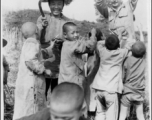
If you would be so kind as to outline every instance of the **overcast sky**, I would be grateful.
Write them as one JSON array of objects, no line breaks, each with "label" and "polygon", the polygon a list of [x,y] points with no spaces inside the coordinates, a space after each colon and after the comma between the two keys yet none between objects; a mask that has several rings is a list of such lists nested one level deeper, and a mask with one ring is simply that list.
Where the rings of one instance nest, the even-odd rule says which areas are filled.
[{"label": "overcast sky", "polygon": [[[94,6],[94,0],[73,0],[73,1],[70,5],[65,7],[63,11],[63,12],[67,17],[72,18],[79,20],[85,20],[92,21],[96,21],[97,16],[95,14],[95,10],[93,4]],[[30,9],[38,9],[38,1],[40,0],[2,0],[2,12],[4,13],[5,11],[12,10]],[[149,11],[150,0],[138,0],[138,3],[136,9],[134,13],[136,17],[136,24],[142,24],[144,30],[147,30],[147,25],[150,21],[150,17],[148,20],[148,17],[150,10]],[[44,10],[49,10],[48,4],[47,3],[43,3],[43,6],[42,6]],[[123,0],[125,1],[127,0]]]}]

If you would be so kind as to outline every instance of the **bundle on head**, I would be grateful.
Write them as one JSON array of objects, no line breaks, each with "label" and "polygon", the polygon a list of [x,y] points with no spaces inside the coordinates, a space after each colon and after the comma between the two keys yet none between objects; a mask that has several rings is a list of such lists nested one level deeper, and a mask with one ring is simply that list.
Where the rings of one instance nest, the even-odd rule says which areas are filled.
[{"label": "bundle on head", "polygon": [[[69,5],[73,0],[63,0],[63,1],[65,5]],[[52,0],[39,0],[42,2],[50,2]]]},{"label": "bundle on head", "polygon": [[[100,29],[96,28],[96,35],[97,41],[103,40],[102,39],[103,35]],[[91,32],[89,32],[89,39],[91,36]]]}]

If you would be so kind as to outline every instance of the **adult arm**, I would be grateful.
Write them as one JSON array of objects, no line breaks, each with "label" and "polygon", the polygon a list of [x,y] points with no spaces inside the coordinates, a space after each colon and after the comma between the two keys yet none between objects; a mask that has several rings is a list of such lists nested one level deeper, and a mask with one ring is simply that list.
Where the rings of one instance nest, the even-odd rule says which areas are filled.
[{"label": "adult arm", "polygon": [[100,19],[105,19],[106,18],[107,20],[109,16],[107,3],[106,2],[108,1],[104,0],[98,0],[97,2],[96,0],[95,7],[95,8],[97,12],[97,14],[100,14]]}]

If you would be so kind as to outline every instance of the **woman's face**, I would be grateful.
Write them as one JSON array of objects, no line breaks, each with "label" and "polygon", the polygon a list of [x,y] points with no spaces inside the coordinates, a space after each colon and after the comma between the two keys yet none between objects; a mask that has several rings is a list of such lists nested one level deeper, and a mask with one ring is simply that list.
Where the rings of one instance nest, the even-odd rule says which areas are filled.
[{"label": "woman's face", "polygon": [[59,16],[61,13],[63,9],[64,4],[63,0],[51,0],[50,3],[50,7],[51,11],[54,16]]}]

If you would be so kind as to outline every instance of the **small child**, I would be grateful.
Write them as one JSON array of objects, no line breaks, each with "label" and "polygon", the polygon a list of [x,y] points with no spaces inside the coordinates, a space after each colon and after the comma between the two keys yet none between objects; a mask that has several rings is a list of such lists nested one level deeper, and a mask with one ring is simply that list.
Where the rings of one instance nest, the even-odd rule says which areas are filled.
[{"label": "small child", "polygon": [[90,97],[96,100],[96,106],[90,103],[90,111],[95,111],[96,108],[96,113],[95,120],[117,120],[118,116],[118,93],[121,93],[122,81],[122,66],[123,62],[127,56],[129,51],[128,49],[120,49],[120,45],[118,37],[114,35],[110,35],[105,41],[105,44],[102,43],[98,44],[97,45],[97,49],[96,51],[100,58],[100,64],[99,69],[91,86],[94,92],[93,97]]},{"label": "small child", "polygon": [[132,104],[136,106],[136,110],[137,118],[139,120],[146,120],[144,119],[143,108],[144,95],[145,83],[145,65],[146,67],[144,56],[145,58],[146,48],[143,42],[139,42],[138,40],[132,47],[132,55],[127,58],[124,63],[124,67],[123,68],[124,72],[123,76],[124,75],[123,79],[124,87],[121,100],[121,104],[120,119],[118,120],[125,120],[127,116],[127,113],[130,106]]},{"label": "small child", "polygon": [[84,65],[85,63],[82,58],[82,55],[86,53],[91,53],[95,49],[96,43],[96,36],[95,38],[96,30],[94,29],[92,29],[91,34],[92,32],[92,37],[91,35],[90,40],[80,39],[78,30],[76,24],[72,22],[68,22],[63,25],[63,32],[65,40],[63,44],[62,50],[61,53],[60,73],[59,74],[59,84],[63,82],[70,82],[75,83],[83,87],[84,82],[85,78],[84,69]]},{"label": "small child", "polygon": [[18,119],[19,120],[60,120],[58,119],[63,120],[84,120],[82,116],[86,108],[83,106],[84,100],[84,93],[82,88],[78,85],[73,83],[65,82],[60,84],[59,84],[53,91],[50,98],[50,107],[48,108],[43,109],[43,110],[38,112],[35,114],[25,117]]},{"label": "small child", "polygon": [[51,71],[45,68],[42,61],[43,60],[42,57],[41,48],[40,44],[38,40],[39,40],[38,28],[37,27],[34,23],[30,22],[28,22],[23,24],[21,29],[22,31],[23,36],[26,40],[23,45],[20,57],[19,69],[16,82],[15,97],[14,113],[13,120],[20,118],[24,116],[30,115],[36,113],[36,112],[41,110],[46,107],[45,90],[45,79],[43,74],[50,75],[51,75]]}]

